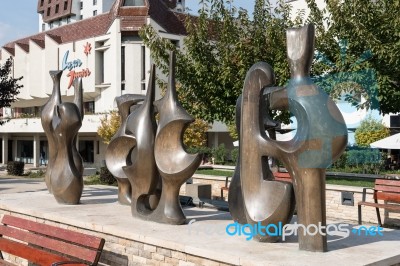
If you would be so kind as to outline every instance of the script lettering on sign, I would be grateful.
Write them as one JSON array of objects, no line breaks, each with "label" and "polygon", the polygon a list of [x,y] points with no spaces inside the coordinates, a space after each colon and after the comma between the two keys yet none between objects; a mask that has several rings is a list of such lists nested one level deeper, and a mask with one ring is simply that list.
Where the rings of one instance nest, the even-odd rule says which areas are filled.
[{"label": "script lettering on sign", "polygon": [[[69,77],[69,80],[67,88],[68,89],[72,86],[74,79],[79,77],[84,78],[85,78],[91,75],[91,71],[87,68],[79,70],[75,69],[82,66],[82,61],[79,59],[75,59],[71,61],[68,60],[69,54],[69,50],[67,50],[64,55],[63,57],[62,64],[62,70],[69,70],[68,74],[67,72],[67,77]],[[86,53],[86,47],[85,49],[85,55]]]}]

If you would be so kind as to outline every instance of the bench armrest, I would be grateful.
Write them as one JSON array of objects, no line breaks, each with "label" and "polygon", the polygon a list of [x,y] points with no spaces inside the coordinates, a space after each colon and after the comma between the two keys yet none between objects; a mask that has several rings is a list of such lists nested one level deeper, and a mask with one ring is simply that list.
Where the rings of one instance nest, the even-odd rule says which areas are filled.
[{"label": "bench armrest", "polygon": [[362,201],[365,202],[366,200],[366,191],[369,190],[373,190],[371,191],[375,192],[375,189],[373,188],[363,188],[362,197]]},{"label": "bench armrest", "polygon": [[77,264],[88,265],[92,265],[81,261],[62,261],[60,262],[56,262],[51,264],[51,266],[65,265],[70,264]]}]

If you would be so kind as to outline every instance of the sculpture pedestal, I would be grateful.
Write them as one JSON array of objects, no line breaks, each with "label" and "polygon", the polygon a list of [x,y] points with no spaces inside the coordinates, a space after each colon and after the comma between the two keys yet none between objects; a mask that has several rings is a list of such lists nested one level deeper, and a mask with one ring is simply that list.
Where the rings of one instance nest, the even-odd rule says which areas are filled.
[{"label": "sculpture pedestal", "polygon": [[211,184],[186,184],[186,196],[189,196],[193,198],[193,203],[196,205],[201,205],[203,204],[199,204],[205,200],[210,200],[211,198],[212,192],[212,188]]}]

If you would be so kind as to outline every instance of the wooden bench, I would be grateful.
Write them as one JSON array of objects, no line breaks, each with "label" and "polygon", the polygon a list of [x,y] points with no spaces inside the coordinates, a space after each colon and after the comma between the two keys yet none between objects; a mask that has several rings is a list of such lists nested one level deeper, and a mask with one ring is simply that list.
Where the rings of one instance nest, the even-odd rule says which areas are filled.
[{"label": "wooden bench", "polygon": [[[275,180],[288,182],[292,182],[291,178],[288,172],[273,172],[274,178]],[[232,178],[227,176],[225,181],[225,185],[222,187],[221,188],[221,200],[225,199],[224,198],[224,191],[229,191],[229,179]]]},{"label": "wooden bench", "polygon": [[[376,208],[377,217],[379,226],[382,226],[381,218],[379,209],[381,208],[386,209],[392,211],[400,211],[400,180],[376,179],[374,188],[363,188],[362,201],[358,203],[358,223],[362,225],[362,215],[361,211],[363,206],[368,206]],[[373,196],[374,202],[366,202],[366,193],[368,189],[373,190]],[[384,201],[384,203],[378,203],[378,199]]]},{"label": "wooden bench", "polygon": [[27,260],[35,264],[42,265],[62,265],[66,264],[71,265],[97,265],[104,245],[104,239],[97,237],[69,230],[8,215],[4,215],[0,224],[0,265],[14,265],[5,261],[1,252],[4,252]]},{"label": "wooden bench", "polygon": [[230,177],[228,176],[227,176],[225,181],[225,185],[222,187],[221,188],[221,200],[224,200],[224,196],[223,195],[224,191],[229,191],[229,181]]},{"label": "wooden bench", "polygon": [[273,172],[274,179],[279,181],[292,182],[290,175],[288,172]]}]

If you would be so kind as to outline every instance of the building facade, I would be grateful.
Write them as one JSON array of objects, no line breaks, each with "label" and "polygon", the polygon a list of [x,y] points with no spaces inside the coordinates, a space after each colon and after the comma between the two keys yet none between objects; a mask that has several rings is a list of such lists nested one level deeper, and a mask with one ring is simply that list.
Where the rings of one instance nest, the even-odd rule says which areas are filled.
[{"label": "building facade", "polygon": [[[145,1],[131,0],[115,0],[108,12],[64,25],[6,44],[1,49],[1,64],[11,56],[13,63],[13,77],[25,77],[19,82],[24,86],[21,90],[11,108],[4,108],[2,115],[12,119],[0,128],[0,162],[4,164],[8,161],[21,161],[38,166],[40,162],[40,154],[45,154],[45,160],[48,156],[47,140],[42,128],[40,117],[41,108],[46,102],[53,89],[53,84],[49,74],[50,70],[62,70],[61,87],[62,101],[72,101],[74,93],[71,83],[75,76],[82,76],[85,117],[79,133],[78,149],[82,156],[86,166],[93,165],[97,167],[103,163],[106,146],[97,134],[97,129],[100,124],[100,119],[110,111],[116,109],[115,98],[123,94],[146,94],[149,72],[152,61],[149,50],[144,45],[137,32],[144,24],[150,24],[164,37],[178,44],[182,41],[185,31],[183,23],[186,15],[174,9],[182,7],[182,1],[166,0],[149,0]],[[67,3],[67,9],[73,10],[75,1],[52,0],[38,1],[38,7],[43,3],[43,8],[53,8],[55,3]],[[50,11],[50,16],[43,16],[43,20],[48,22],[59,18]],[[95,1],[83,0],[84,5]]]}]

